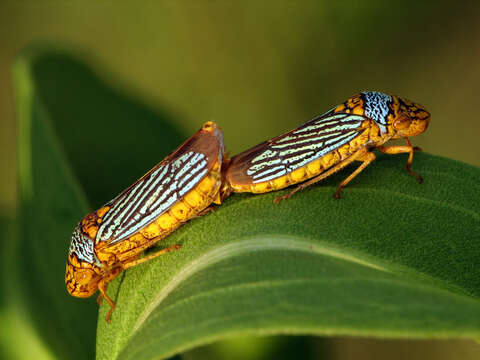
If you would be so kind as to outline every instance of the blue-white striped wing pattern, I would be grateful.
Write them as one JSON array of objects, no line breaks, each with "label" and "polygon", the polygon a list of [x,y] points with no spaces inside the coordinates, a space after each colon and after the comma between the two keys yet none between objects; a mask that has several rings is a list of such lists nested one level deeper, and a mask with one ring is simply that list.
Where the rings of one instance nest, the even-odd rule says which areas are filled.
[{"label": "blue-white striped wing pattern", "polygon": [[190,151],[171,161],[160,165],[147,174],[128,189],[108,204],[111,208],[104,217],[96,238],[96,242],[112,240],[112,244],[123,240],[149,224],[166,211],[204,178],[208,172],[207,159],[204,154]]},{"label": "blue-white striped wing pattern", "polygon": [[361,123],[367,119],[363,116],[344,113],[335,113],[331,111],[318,117],[287,133],[270,140],[234,157],[228,170],[228,177],[241,184],[252,183],[259,183],[276,179],[304,166],[344,145],[359,135],[361,130]]},{"label": "blue-white striped wing pattern", "polygon": [[105,205],[110,208],[103,217],[94,240],[96,244],[103,241],[113,244],[129,237],[150,224],[167,211],[176,203],[182,199],[209,174],[215,164],[222,163],[224,148],[222,133],[218,126],[212,122],[207,122],[200,130],[187,140],[176,150],[141,178],[114,199]]}]

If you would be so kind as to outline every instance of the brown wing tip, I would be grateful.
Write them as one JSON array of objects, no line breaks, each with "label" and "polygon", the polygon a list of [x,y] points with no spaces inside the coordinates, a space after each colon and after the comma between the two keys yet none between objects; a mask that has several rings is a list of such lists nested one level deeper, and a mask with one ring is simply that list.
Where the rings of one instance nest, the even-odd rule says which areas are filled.
[{"label": "brown wing tip", "polygon": [[216,123],[212,121],[208,121],[203,125],[201,130],[208,132],[213,132],[220,131],[221,133],[221,128]]},{"label": "brown wing tip", "polygon": [[219,125],[212,121],[207,121],[202,127],[200,131],[201,132],[205,132],[215,137],[216,138],[220,148],[219,160],[221,163],[221,158],[222,158],[225,151],[225,148],[223,140],[223,134],[221,129]]}]

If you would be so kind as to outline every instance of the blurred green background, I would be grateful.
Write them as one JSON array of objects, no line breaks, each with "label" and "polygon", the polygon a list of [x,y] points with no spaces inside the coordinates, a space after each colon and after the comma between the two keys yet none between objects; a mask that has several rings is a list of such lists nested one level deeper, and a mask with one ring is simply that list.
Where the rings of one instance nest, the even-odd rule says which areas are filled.
[{"label": "blurred green background", "polygon": [[[114,2],[4,1],[0,5],[0,163],[3,170],[0,179],[0,213],[12,213],[16,206],[16,128],[11,70],[15,55],[27,45],[47,44],[68,50],[94,69],[100,77],[114,88],[145,103],[156,112],[170,114],[179,121],[186,134],[191,134],[209,119],[218,122],[224,131],[227,148],[233,154],[292,128],[329,109],[355,93],[364,90],[377,90],[404,96],[425,105],[432,114],[432,121],[427,133],[412,141],[426,151],[480,166],[480,156],[477,135],[480,129],[480,121],[476,118],[477,88],[480,81],[480,3],[476,1],[404,1],[395,3],[384,1],[172,1]],[[334,359],[371,358],[402,358],[408,350],[410,358],[455,359],[480,359],[480,345],[466,341],[391,341],[348,339],[318,340],[323,353]]]}]

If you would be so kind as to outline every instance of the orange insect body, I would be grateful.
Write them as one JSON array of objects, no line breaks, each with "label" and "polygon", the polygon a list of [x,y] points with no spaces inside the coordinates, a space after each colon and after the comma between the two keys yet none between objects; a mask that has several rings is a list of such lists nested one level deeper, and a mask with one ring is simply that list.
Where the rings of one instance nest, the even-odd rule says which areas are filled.
[{"label": "orange insect body", "polygon": [[[141,253],[164,238],[188,220],[200,215],[213,203],[218,204],[232,192],[244,192],[261,193],[282,189],[294,184],[302,183],[288,194],[276,199],[286,199],[298,191],[323,179],[340,170],[354,161],[362,161],[361,165],[340,184],[335,194],[338,199],[341,189],[374,160],[375,156],[370,150],[375,148],[387,154],[409,153],[406,170],[421,180],[411,169],[414,151],[420,149],[412,147],[408,138],[426,131],[431,115],[420,105],[403,98],[375,92],[365,92],[354,96],[328,112],[291,131],[256,146],[228,160],[225,156],[222,132],[215,123],[209,122],[170,155],[118,196],[100,209],[85,216],[73,231],[67,262],[65,280],[68,292],[75,297],[89,297],[99,290],[99,300],[105,298],[112,307],[106,317],[108,322],[115,305],[106,292],[108,283],[124,270],[179,247],[175,245],[139,259]],[[383,146],[388,140],[405,138],[407,146]]]},{"label": "orange insect body", "polygon": [[[424,107],[401,97],[388,95],[376,92],[366,92],[356,95],[328,112],[304,124],[298,128],[260,144],[232,158],[228,167],[224,168],[225,181],[222,190],[223,198],[232,192],[244,192],[261,193],[279,190],[294,184],[305,182],[286,195],[275,200],[288,198],[296,192],[329,176],[356,160],[363,163],[341,183],[334,196],[338,198],[342,188],[376,158],[370,149],[375,148],[388,154],[409,153],[407,170],[421,181],[421,178],[410,170],[414,151],[419,149],[411,146],[408,137],[418,135],[425,131],[429,123],[430,115]],[[389,139],[405,138],[408,146],[383,146]]]},{"label": "orange insect body", "polygon": [[219,192],[222,182],[221,168],[224,161],[224,145],[221,131],[215,123],[207,122],[203,127],[175,151],[127,189],[100,209],[85,216],[74,230],[68,256],[65,279],[67,289],[70,294],[77,297],[89,297],[99,290],[100,294],[99,299],[104,298],[110,303],[111,309],[107,316],[108,321],[115,304],[106,293],[107,284],[123,270],[179,247],[174,246],[139,259],[139,255],[145,250],[164,238],[186,221],[200,215],[212,202],[220,204]]}]

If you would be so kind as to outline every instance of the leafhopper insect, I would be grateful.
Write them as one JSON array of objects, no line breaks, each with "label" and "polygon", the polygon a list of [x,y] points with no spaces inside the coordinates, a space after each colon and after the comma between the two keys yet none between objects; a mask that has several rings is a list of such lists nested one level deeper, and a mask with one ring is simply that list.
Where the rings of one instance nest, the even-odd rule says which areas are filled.
[{"label": "leafhopper insect", "polygon": [[[294,184],[301,183],[288,194],[275,199],[275,202],[289,198],[295,193],[335,173],[354,161],[362,161],[361,165],[341,182],[333,196],[339,199],[341,189],[347,184],[375,159],[375,154],[371,150],[375,148],[382,152],[389,154],[409,153],[406,170],[421,182],[422,178],[411,170],[414,152],[419,149],[410,144],[409,137],[419,135],[426,130],[430,120],[430,115],[423,106],[399,96],[392,96],[377,92],[364,92],[354,96],[326,113],[313,119],[297,128],[258,145],[232,158],[229,166],[224,169],[225,180],[222,191],[224,197],[233,192],[242,192],[263,193],[282,189]],[[383,146],[388,140],[402,138],[406,140],[406,146]]]},{"label": "leafhopper insect", "polygon": [[85,216],[76,227],[73,232],[67,260],[65,281],[68,292],[73,296],[83,298],[92,296],[98,289],[99,293],[98,302],[103,298],[111,305],[106,318],[108,322],[116,303],[107,295],[107,284],[124,270],[166,253],[179,247],[174,246],[140,258],[141,253],[164,238],[185,222],[200,215],[213,203],[220,204],[220,190],[222,182],[221,166],[224,161],[224,148],[222,132],[214,122],[207,122],[203,127],[171,154],[119,195],[101,208]]}]

